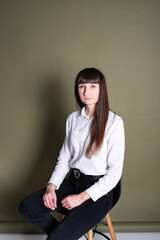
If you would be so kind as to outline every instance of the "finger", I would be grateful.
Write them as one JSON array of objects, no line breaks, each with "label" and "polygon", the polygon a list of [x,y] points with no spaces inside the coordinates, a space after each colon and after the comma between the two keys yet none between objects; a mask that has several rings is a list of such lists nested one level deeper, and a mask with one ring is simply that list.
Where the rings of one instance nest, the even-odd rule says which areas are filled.
[{"label": "finger", "polygon": [[63,204],[70,202],[69,201],[69,196],[65,197],[61,202]]},{"label": "finger", "polygon": [[67,206],[63,206],[65,209],[70,210],[74,208],[69,205],[65,205]]},{"label": "finger", "polygon": [[66,201],[65,200],[62,204],[63,207],[67,209],[69,209],[71,207],[69,202]]},{"label": "finger", "polygon": [[70,207],[67,209],[70,210],[74,208]]},{"label": "finger", "polygon": [[54,204],[53,204],[51,196],[46,195],[45,198],[44,203],[46,204],[44,205],[51,209],[54,209]]},{"label": "finger", "polygon": [[55,208],[53,200],[54,200],[52,195],[49,195],[48,198],[49,204],[52,209]]},{"label": "finger", "polygon": [[49,206],[52,210],[55,209],[55,205],[53,201],[54,201],[53,196],[52,195],[48,197],[48,200]]},{"label": "finger", "polygon": [[48,198],[49,197],[45,197],[44,204],[47,208],[51,208]]},{"label": "finger", "polygon": [[46,202],[47,201],[44,201],[44,204],[48,209],[49,207]]},{"label": "finger", "polygon": [[55,209],[57,206],[57,198],[55,194],[54,197],[52,199],[53,205]]},{"label": "finger", "polygon": [[68,205],[62,207],[66,208],[65,209],[69,210],[70,206]]},{"label": "finger", "polygon": [[68,203],[67,199],[65,197],[61,202],[62,206],[66,206]]},{"label": "finger", "polygon": [[68,204],[66,200],[64,198],[61,202],[61,203],[63,207],[67,207]]}]

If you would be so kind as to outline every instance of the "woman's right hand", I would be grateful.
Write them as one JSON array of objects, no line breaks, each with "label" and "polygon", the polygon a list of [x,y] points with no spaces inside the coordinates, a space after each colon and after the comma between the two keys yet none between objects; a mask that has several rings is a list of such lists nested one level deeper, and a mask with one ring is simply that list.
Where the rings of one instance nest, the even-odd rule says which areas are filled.
[{"label": "woman's right hand", "polygon": [[46,191],[43,196],[43,200],[44,204],[46,207],[51,209],[54,210],[57,206],[56,207],[57,201],[57,197],[55,192],[56,186],[55,184],[51,183],[47,186],[47,187]]}]

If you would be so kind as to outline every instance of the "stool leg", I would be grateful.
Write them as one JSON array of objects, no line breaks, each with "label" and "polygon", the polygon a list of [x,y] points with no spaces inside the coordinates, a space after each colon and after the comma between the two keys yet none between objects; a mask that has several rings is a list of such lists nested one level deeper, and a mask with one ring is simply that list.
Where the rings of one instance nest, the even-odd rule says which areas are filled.
[{"label": "stool leg", "polygon": [[109,213],[108,213],[105,218],[106,218],[107,223],[111,237],[112,240],[117,240],[114,230],[110,217]]},{"label": "stool leg", "polygon": [[93,240],[93,233],[92,228],[89,232],[88,230],[88,240]]}]

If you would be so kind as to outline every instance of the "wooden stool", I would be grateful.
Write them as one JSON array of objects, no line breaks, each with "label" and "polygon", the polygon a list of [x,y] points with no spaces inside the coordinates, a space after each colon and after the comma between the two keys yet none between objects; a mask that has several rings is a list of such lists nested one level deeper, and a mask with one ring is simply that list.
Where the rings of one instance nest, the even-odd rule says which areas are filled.
[{"label": "wooden stool", "polygon": [[[111,237],[112,240],[117,240],[114,230],[110,217],[109,213],[105,216],[108,227]],[[93,240],[93,232],[92,228],[89,232],[88,230],[88,240]],[[61,214],[59,218],[59,222],[60,222],[64,219],[65,215],[63,215]]]},{"label": "wooden stool", "polygon": [[[113,189],[113,200],[112,209],[115,206],[119,199],[121,194],[121,179],[120,179],[116,186]],[[109,213],[105,216],[108,227],[110,234],[112,240],[117,240],[114,230],[110,217]],[[88,240],[93,240],[93,232],[92,228],[89,232],[88,230]],[[59,219],[59,223],[62,219],[63,221],[64,216],[65,215],[61,215]]]},{"label": "wooden stool", "polygon": [[[112,209],[115,206],[119,199],[121,194],[121,179],[120,179],[116,186],[112,189],[113,193],[113,198]],[[110,217],[109,213],[105,216],[108,227],[110,234],[112,240],[117,240],[114,230]],[[91,229],[88,233],[88,240],[93,240],[93,230]]]}]

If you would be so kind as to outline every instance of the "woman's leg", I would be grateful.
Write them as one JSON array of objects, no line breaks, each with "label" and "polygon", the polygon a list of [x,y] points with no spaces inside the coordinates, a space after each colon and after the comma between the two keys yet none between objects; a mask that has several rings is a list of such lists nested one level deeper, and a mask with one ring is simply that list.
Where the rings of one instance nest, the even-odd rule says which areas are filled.
[{"label": "woman's leg", "polygon": [[90,199],[85,202],[81,205],[69,211],[68,212],[63,221],[53,229],[50,233],[47,239],[48,240],[77,240],[91,229],[101,221],[110,210],[112,206],[113,197],[112,190],[109,194],[102,197],[95,202],[94,201]]},{"label": "woman's leg", "polygon": [[[47,235],[49,235],[50,231],[54,229],[59,224],[58,222],[50,213],[52,210],[46,207],[45,206],[42,200],[43,195],[46,190],[46,188],[44,188],[30,195],[24,199],[21,203],[19,207],[19,211],[23,218],[27,221],[39,228],[43,230]],[[61,185],[61,187],[56,191],[57,197],[57,208],[54,210],[62,212],[64,211],[64,209],[61,204],[61,200],[66,196],[73,193],[74,189],[72,184],[68,181],[65,180]]]}]

